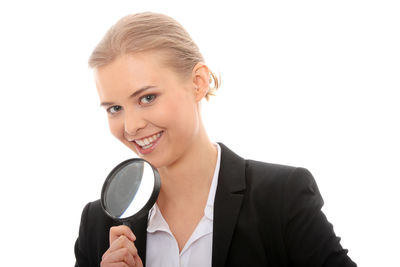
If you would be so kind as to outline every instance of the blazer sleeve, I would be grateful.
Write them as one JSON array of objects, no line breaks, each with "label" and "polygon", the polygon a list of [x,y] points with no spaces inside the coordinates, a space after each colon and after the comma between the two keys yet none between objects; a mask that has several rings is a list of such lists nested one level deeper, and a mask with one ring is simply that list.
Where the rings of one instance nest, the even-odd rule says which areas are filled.
[{"label": "blazer sleeve", "polygon": [[88,203],[84,208],[82,213],[79,231],[79,235],[76,241],[74,249],[76,260],[75,267],[90,267],[99,266],[101,261],[102,256],[109,246],[109,228],[115,225],[113,221],[105,215],[101,208],[101,205],[99,200]]},{"label": "blazer sleeve", "polygon": [[88,212],[90,203],[88,203],[83,210],[79,229],[79,235],[75,243],[75,245],[74,249],[76,261],[75,263],[75,267],[84,267],[89,266],[88,255],[88,250],[87,252],[88,247],[87,232],[88,234],[87,228]]},{"label": "blazer sleeve", "polygon": [[350,266],[357,266],[347,255],[347,250],[342,248],[340,244],[340,238],[335,235],[332,224],[330,224],[321,209],[323,205],[323,200],[316,183],[313,177],[309,171],[303,168],[295,168],[291,174],[284,187],[283,197],[284,201],[282,210],[285,224],[283,227],[284,233],[284,241],[291,266]]}]

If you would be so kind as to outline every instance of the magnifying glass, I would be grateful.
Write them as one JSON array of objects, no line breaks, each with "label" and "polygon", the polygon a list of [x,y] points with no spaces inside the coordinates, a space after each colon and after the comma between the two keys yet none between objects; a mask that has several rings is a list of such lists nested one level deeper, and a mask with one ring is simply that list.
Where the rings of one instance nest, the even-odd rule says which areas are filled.
[{"label": "magnifying glass", "polygon": [[109,174],[104,183],[101,194],[101,205],[106,214],[113,219],[119,222],[129,226],[129,222],[138,219],[147,214],[156,201],[161,187],[160,176],[158,172],[150,163],[143,159],[138,158],[134,158],[125,161],[116,166]]}]

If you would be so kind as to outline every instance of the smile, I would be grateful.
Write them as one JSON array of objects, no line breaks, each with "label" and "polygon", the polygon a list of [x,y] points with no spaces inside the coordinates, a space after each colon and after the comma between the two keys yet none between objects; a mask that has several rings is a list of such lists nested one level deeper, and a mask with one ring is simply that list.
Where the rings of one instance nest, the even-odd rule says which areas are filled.
[{"label": "smile", "polygon": [[145,138],[135,140],[133,141],[143,149],[147,149],[151,147],[161,136],[163,134],[163,130],[162,132],[157,133],[151,136],[149,136]]}]

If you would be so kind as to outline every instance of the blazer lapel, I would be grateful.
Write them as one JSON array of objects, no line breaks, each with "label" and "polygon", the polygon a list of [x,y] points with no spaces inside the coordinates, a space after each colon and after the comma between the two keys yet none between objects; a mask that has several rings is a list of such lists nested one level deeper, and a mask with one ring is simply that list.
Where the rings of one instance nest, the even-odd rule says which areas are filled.
[{"label": "blazer lapel", "polygon": [[214,208],[213,238],[212,259],[212,266],[225,266],[229,248],[239,213],[243,197],[243,192],[245,189],[245,161],[221,143],[219,143],[221,150],[221,158],[217,189],[215,197]]}]

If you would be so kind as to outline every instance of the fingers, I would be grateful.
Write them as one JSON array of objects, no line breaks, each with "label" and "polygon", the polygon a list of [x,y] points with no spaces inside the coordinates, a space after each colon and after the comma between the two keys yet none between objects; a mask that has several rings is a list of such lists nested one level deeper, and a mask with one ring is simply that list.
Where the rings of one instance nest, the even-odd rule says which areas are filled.
[{"label": "fingers", "polygon": [[121,262],[117,263],[108,263],[104,264],[102,261],[100,264],[100,267],[131,267],[129,266],[125,263]]},{"label": "fingers", "polygon": [[110,246],[108,250],[104,254],[102,258],[101,267],[127,266],[129,267],[133,266],[137,266],[141,267],[143,265],[133,241],[137,240],[130,228],[122,225],[120,226],[110,228]]},{"label": "fingers", "polygon": [[136,256],[138,253],[136,248],[133,242],[125,236],[123,235],[122,235],[112,243],[109,248],[110,252],[116,251],[122,249],[122,248],[126,248],[129,253],[133,256]]},{"label": "fingers", "polygon": [[137,239],[129,227],[124,225],[119,225],[121,226],[115,226],[110,228],[109,238],[110,244],[111,244],[118,238],[123,235],[124,236],[125,236],[133,242]]},{"label": "fingers", "polygon": [[143,267],[143,264],[140,257],[139,256],[138,254],[135,258],[134,256],[135,264],[136,264],[135,267]]},{"label": "fingers", "polygon": [[102,262],[102,267],[114,266],[119,266],[118,264],[120,264],[120,266],[136,266],[135,263],[134,257],[129,251],[127,248],[120,248],[118,249],[108,253],[107,252],[103,255]]}]

